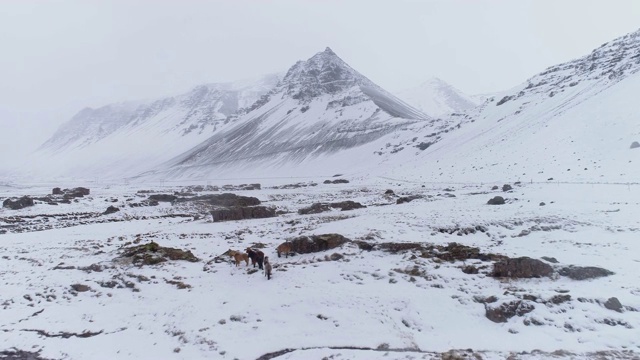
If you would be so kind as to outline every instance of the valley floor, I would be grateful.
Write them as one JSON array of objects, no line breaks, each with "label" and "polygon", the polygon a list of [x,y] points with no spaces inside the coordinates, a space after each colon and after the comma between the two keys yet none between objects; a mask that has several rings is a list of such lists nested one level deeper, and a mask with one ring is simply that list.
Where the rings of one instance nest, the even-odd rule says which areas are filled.
[{"label": "valley floor", "polygon": [[[42,203],[20,210],[0,209],[0,281],[0,359],[434,359],[481,358],[485,359],[588,358],[638,358],[640,354],[640,216],[640,185],[513,184],[513,191],[491,190],[493,184],[473,184],[450,187],[378,179],[340,184],[324,184],[317,178],[318,185],[282,190],[263,185],[261,190],[232,191],[238,195],[253,196],[282,213],[276,218],[213,222],[207,210],[186,204],[131,207],[126,205],[146,198],[140,186],[91,188],[91,195],[57,206]],[[556,272],[550,277],[520,279],[491,277],[493,261],[476,259],[447,261],[435,255],[452,242],[479,249],[481,253],[512,257],[555,258],[557,263],[546,261]],[[338,233],[354,241],[324,252],[278,257],[274,247],[295,236]],[[176,260],[141,267],[122,257],[124,248],[151,242],[192,252],[200,262]],[[250,265],[233,266],[223,253],[230,249],[240,250],[260,246],[275,267],[271,281]],[[302,215],[296,211],[315,202],[358,201],[367,208]],[[557,272],[570,265],[602,267],[615,274],[604,277],[576,281]],[[503,304],[518,304],[520,311],[499,324],[488,319],[487,312]],[[50,191],[37,188],[5,188],[0,196],[44,195]],[[622,305],[617,311],[604,306],[614,296]],[[486,205],[493,196],[504,196],[505,205]],[[110,204],[122,209],[118,213],[100,215]],[[168,186],[151,189],[165,194],[181,189]],[[397,204],[398,197],[417,196],[413,201]],[[406,243],[421,243],[421,248],[400,246]],[[362,244],[370,244],[373,250],[363,250]]]}]

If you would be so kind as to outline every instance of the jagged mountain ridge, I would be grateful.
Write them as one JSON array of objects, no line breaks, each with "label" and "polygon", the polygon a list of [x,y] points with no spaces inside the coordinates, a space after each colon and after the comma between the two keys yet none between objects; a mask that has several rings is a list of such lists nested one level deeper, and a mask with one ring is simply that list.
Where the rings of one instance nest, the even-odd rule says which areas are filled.
[{"label": "jagged mountain ridge", "polygon": [[403,90],[395,94],[400,98],[425,113],[431,116],[436,117],[456,112],[461,112],[473,108],[482,103],[482,100],[471,97],[441,79],[435,77],[428,80],[416,87]]},{"label": "jagged mountain ridge", "polygon": [[[69,121],[61,126],[55,134],[39,148],[55,151],[85,147],[106,138],[117,131],[127,128],[130,132],[148,123],[162,123],[158,133],[176,132],[184,136],[193,132],[202,133],[215,128],[219,123],[242,108],[249,106],[274,87],[281,75],[271,74],[257,80],[232,83],[209,84],[197,86],[187,93],[177,96],[164,98],[147,102],[129,102],[107,105],[96,109],[84,108]],[[170,117],[174,121],[165,121]]]},{"label": "jagged mountain ridge", "polygon": [[[298,165],[326,155],[339,153],[348,157],[343,151],[367,144],[410,124],[428,122],[432,119],[410,106],[375,84],[349,66],[329,48],[305,61],[297,62],[273,90],[259,101],[247,112],[239,114],[233,126],[215,134],[194,149],[174,159],[154,173],[164,176],[193,177],[209,176],[219,171],[227,171],[231,167],[254,168],[258,166],[266,169],[284,165]],[[155,176],[152,172],[146,176]]]}]

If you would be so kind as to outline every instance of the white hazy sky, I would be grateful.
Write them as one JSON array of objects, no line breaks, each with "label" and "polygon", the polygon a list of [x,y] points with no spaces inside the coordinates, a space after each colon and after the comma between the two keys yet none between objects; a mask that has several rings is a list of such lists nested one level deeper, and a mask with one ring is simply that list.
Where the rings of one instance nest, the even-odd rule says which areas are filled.
[{"label": "white hazy sky", "polygon": [[504,90],[516,85],[548,66],[586,54],[602,43],[640,28],[640,0],[426,0],[420,1],[398,0],[270,0],[179,1],[147,0],[77,1],[1,0],[0,8],[0,167],[21,152],[36,148],[64,121],[85,106],[97,107],[112,102],[149,98],[180,93],[199,83],[230,81],[285,70],[297,60],[305,59],[329,46],[350,65],[386,89],[393,91],[415,86],[435,75],[470,94]]}]

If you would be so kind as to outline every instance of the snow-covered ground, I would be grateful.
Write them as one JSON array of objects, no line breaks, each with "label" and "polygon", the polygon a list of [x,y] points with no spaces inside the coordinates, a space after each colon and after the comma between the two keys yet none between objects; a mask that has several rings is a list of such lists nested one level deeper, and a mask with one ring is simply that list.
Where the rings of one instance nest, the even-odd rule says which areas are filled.
[{"label": "snow-covered ground", "polygon": [[[255,359],[270,353],[262,359],[417,359],[479,357],[486,359],[519,358],[637,358],[640,354],[640,311],[639,236],[640,185],[517,184],[508,192],[491,188],[502,183],[433,184],[390,180],[378,177],[348,178],[349,184],[322,184],[327,178],[246,180],[262,183],[262,190],[232,191],[238,195],[253,196],[283,212],[276,218],[213,222],[204,210],[186,203],[141,207],[126,206],[146,199],[146,189],[170,194],[182,188],[176,184],[91,187],[91,195],[57,206],[42,203],[20,210],[0,208],[0,264],[0,351],[24,350],[46,359]],[[432,255],[452,242],[479,248],[481,253],[539,259],[544,256],[557,259],[554,270],[570,265],[603,267],[615,273],[610,276],[580,281],[557,275],[530,279],[506,279],[489,276],[494,262],[481,260],[447,261]],[[353,242],[328,251],[277,258],[275,246],[295,236],[335,233],[376,246],[369,252]],[[150,243],[192,251],[200,262],[174,261],[138,267],[120,258],[124,247]],[[271,281],[248,265],[232,266],[222,254],[229,249],[240,250],[262,244],[275,269]],[[486,318],[486,309],[519,300],[533,310],[499,324]],[[297,210],[316,202],[359,201],[367,208],[299,216]],[[0,196],[46,195],[52,185],[26,188],[0,187]],[[395,252],[383,251],[383,244],[422,243],[422,248]],[[302,181],[319,185],[278,190],[272,186]],[[612,296],[620,300],[622,312],[610,310],[602,305]],[[492,206],[486,202],[498,194],[506,199],[507,204]],[[399,196],[424,195],[408,203],[396,204]],[[111,215],[99,215],[111,204],[122,210]],[[477,274],[462,272],[468,265],[479,269]],[[492,295],[494,302],[483,304]]]}]

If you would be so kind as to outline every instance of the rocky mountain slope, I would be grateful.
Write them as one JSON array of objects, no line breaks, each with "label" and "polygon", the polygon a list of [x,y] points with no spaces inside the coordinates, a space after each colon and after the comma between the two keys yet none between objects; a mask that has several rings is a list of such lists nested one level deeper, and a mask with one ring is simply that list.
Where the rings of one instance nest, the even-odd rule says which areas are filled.
[{"label": "rocky mountain slope", "polygon": [[[444,135],[441,140],[417,156],[405,153],[395,154],[397,166],[386,172],[387,176],[400,176],[410,179],[469,182],[501,180],[543,181],[618,182],[637,182],[640,177],[640,167],[634,165],[640,161],[640,151],[632,147],[633,143],[640,140],[640,123],[637,115],[640,111],[637,95],[640,91],[640,30],[604,44],[586,56],[548,68],[517,87],[497,95],[482,105],[459,116],[461,126]],[[403,139],[399,139],[393,144],[400,145],[414,135],[408,135]],[[430,171],[415,172],[416,166]]]},{"label": "rocky mountain slope", "polygon": [[[353,69],[337,56],[330,48],[306,60],[296,63],[274,89],[245,111],[239,113],[232,125],[215,134],[200,145],[167,163],[164,169],[144,175],[154,177],[210,177],[222,173],[265,173],[279,168],[296,169],[303,167],[322,167],[318,159],[331,162],[352,161],[358,156],[352,149],[368,144],[409,125],[433,122],[428,116],[413,108],[381,88]],[[374,156],[371,150],[366,157]]]},{"label": "rocky mountain slope", "polygon": [[[69,121],[61,126],[57,132],[39,148],[38,155],[45,162],[50,162],[59,168],[61,174],[91,174],[108,172],[117,176],[122,175],[124,171],[141,171],[145,168],[166,160],[196,145],[229,123],[227,118],[242,108],[252,104],[276,85],[282,75],[272,74],[259,79],[234,83],[208,84],[195,87],[188,93],[147,102],[131,102],[107,105],[98,109],[87,108],[82,110]],[[61,163],[72,164],[72,167],[62,166]]]},{"label": "rocky mountain slope", "polygon": [[435,117],[441,116],[456,112],[461,112],[476,107],[482,102],[480,99],[469,96],[446,82],[438,78],[432,78],[416,87],[404,90],[397,93],[398,97],[425,113]]}]

